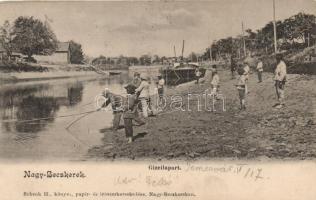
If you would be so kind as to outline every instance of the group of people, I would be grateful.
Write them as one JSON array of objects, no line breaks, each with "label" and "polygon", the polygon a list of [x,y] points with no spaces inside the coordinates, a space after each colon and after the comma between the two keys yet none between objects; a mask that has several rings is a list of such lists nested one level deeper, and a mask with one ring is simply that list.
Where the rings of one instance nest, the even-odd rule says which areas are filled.
[{"label": "group of people", "polygon": [[[148,77],[146,75],[135,72],[132,82],[126,85],[125,87],[127,94],[126,100],[124,103],[121,97],[112,93],[110,90],[106,89],[102,95],[108,100],[101,107],[106,107],[111,103],[114,117],[113,120],[113,130],[116,131],[119,127],[121,119],[123,117],[126,136],[129,143],[133,141],[133,125],[145,125],[145,120],[150,114],[154,116],[155,112],[154,107],[150,97],[150,85],[148,81]],[[232,61],[232,78],[236,78],[234,73],[236,70],[239,76],[237,80],[236,87],[238,91],[240,103],[240,110],[246,110],[246,97],[249,92],[248,87],[248,82],[250,74],[250,67],[248,62],[244,60],[243,64],[236,66]],[[276,57],[277,64],[274,77],[276,92],[278,100],[276,107],[280,108],[284,106],[284,89],[286,81],[286,65],[281,54],[277,54]],[[217,70],[217,66],[213,64],[211,71],[212,71],[211,86],[211,93],[216,99],[218,96],[218,92],[220,84],[220,79]],[[158,97],[158,102],[162,101],[164,93],[165,80],[159,75],[157,83],[156,81]],[[258,83],[262,83],[263,63],[260,58],[256,68],[258,75]],[[141,115],[139,112],[141,106]]]},{"label": "group of people", "polygon": [[[152,102],[150,96],[150,85],[148,81],[146,74],[141,74],[135,71],[133,81],[124,87],[127,94],[125,102],[122,97],[113,93],[109,90],[105,89],[102,95],[106,98],[105,103],[100,107],[102,108],[106,107],[111,104],[113,112],[113,131],[118,131],[121,119],[123,118],[126,137],[130,144],[133,140],[133,125],[137,125],[140,126],[145,124],[145,119],[150,115],[155,115],[155,107]],[[158,81],[156,82],[159,101],[161,101],[163,97],[164,93],[164,88],[165,82],[161,75],[158,76]],[[139,112],[141,109],[141,115]]]},{"label": "group of people", "polygon": [[[286,81],[286,75],[287,73],[286,68],[287,68],[285,63],[283,59],[283,55],[281,54],[276,54],[276,61],[277,65],[275,69],[274,76],[275,85],[276,93],[278,99],[278,103],[274,106],[277,108],[281,108],[285,105],[284,102],[284,89]],[[239,94],[240,104],[240,109],[245,111],[246,107],[246,97],[249,92],[248,87],[248,82],[250,73],[250,69],[248,61],[244,61],[244,65],[238,67],[237,72],[239,76],[237,82],[236,86]],[[263,66],[263,62],[259,58],[259,62],[257,64],[256,68],[258,76],[258,83],[262,83]],[[232,69],[232,73],[233,75],[233,71]]]}]

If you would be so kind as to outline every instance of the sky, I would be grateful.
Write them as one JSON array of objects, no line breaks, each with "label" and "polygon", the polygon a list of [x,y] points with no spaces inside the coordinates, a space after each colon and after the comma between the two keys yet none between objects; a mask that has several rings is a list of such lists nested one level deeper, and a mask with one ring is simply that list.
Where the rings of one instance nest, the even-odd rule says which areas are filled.
[{"label": "sky", "polygon": [[[257,30],[273,19],[273,0],[210,0],[208,1],[154,1],[148,2],[144,1],[130,2],[132,1],[91,2],[87,1],[81,2],[0,2],[0,25],[7,19],[12,23],[19,16],[31,16],[43,20],[48,19],[51,26],[59,41],[66,41],[73,40],[81,44],[85,54],[95,57],[100,55],[109,56],[139,56],[145,54],[168,56],[174,56],[173,46],[175,45],[177,54],[181,54],[182,40],[185,40],[184,56],[192,52],[202,53],[213,41],[229,36],[235,36],[242,33],[241,23],[243,22],[245,29]],[[316,15],[316,0],[276,0],[276,20],[284,19],[300,12]]]}]

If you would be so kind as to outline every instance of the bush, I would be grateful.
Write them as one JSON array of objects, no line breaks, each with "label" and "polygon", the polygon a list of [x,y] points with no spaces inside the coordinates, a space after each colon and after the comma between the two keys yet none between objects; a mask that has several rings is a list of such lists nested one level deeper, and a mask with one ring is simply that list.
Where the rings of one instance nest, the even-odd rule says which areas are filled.
[{"label": "bush", "polygon": [[7,73],[12,72],[42,72],[49,71],[47,67],[37,66],[31,65],[27,63],[18,63],[10,61],[5,61],[1,63],[0,64],[0,71],[3,72]]}]

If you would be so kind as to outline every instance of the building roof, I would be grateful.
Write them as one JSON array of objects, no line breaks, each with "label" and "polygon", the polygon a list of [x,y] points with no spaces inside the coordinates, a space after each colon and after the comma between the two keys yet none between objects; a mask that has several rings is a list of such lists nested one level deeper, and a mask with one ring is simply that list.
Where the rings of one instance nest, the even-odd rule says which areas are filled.
[{"label": "building roof", "polygon": [[68,52],[69,50],[69,44],[71,43],[67,42],[59,42],[57,45],[56,53],[57,52]]}]

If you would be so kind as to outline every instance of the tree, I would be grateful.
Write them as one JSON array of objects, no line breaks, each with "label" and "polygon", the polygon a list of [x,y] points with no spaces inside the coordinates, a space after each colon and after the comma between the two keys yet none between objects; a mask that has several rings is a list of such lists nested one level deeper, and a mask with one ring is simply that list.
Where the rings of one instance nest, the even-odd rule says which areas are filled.
[{"label": "tree", "polygon": [[4,24],[0,29],[0,42],[2,46],[5,50],[8,58],[10,60],[12,53],[13,50],[12,41],[14,37],[13,30],[13,28],[8,20],[7,19],[4,23]]},{"label": "tree", "polygon": [[192,52],[190,53],[192,54],[190,54],[188,59],[192,62],[197,62],[197,57],[196,53]]},{"label": "tree", "polygon": [[32,17],[19,17],[14,21],[13,33],[15,36],[12,42],[14,47],[20,52],[26,55],[31,58],[33,54],[46,55],[52,54],[56,50],[57,46],[57,40],[55,35],[51,29],[39,20]]},{"label": "tree", "polygon": [[73,64],[82,64],[82,62],[84,58],[82,49],[81,44],[75,42],[71,40],[69,43],[70,47],[70,62]]},{"label": "tree", "polygon": [[150,65],[151,63],[151,57],[150,56],[145,54],[146,55],[142,55],[139,59],[139,63],[142,65]]}]

